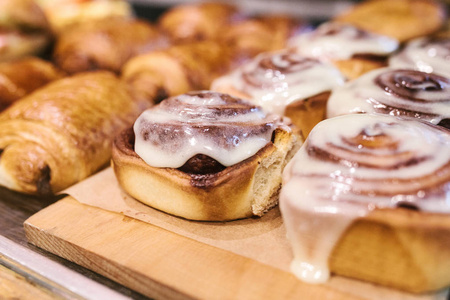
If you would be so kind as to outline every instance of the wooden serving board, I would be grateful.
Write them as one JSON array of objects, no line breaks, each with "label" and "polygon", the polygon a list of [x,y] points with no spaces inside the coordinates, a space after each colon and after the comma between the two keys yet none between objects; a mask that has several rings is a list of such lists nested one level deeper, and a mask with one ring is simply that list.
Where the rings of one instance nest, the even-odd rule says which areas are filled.
[{"label": "wooden serving board", "polygon": [[209,299],[365,299],[328,286],[304,284],[289,273],[234,253],[199,242],[144,222],[112,212],[82,204],[69,196],[48,207],[29,218],[24,224],[25,232],[30,243],[101,274],[149,297],[169,299],[187,299],[192,298]]},{"label": "wooden serving board", "polygon": [[29,242],[48,251],[105,276],[148,297],[164,299],[295,299],[445,299],[447,292],[430,295],[415,296],[344,278],[336,278],[326,285],[312,285],[301,282],[289,272],[236,253],[198,241],[151,224],[124,215],[81,203],[69,196],[35,214],[25,221],[24,228]]}]

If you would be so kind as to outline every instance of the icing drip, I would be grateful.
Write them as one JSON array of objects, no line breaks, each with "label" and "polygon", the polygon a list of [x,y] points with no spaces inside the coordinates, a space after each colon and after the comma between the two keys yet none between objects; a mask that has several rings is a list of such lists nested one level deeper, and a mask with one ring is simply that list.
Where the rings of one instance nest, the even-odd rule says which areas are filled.
[{"label": "icing drip", "polygon": [[231,86],[237,90],[246,94],[253,102],[262,107],[267,111],[279,114],[284,114],[285,109],[290,103],[310,97],[332,89],[337,86],[343,85],[344,79],[338,70],[329,64],[323,63],[313,58],[307,58],[288,51],[281,51],[283,52],[261,54],[230,74],[216,80],[212,85],[213,90],[221,86]]},{"label": "icing drip", "polygon": [[439,74],[445,76],[450,77],[450,38],[419,38],[409,42],[401,52],[393,56],[389,60],[389,66],[395,68],[404,68],[415,69],[423,72]]},{"label": "icing drip", "polygon": [[280,208],[294,254],[291,270],[301,279],[310,282],[324,282],[329,278],[328,260],[331,253],[341,236],[347,228],[356,218],[364,216],[372,210],[379,208],[412,207],[425,211],[450,214],[450,150],[450,131],[412,119],[403,119],[395,117],[373,114],[354,114],[332,118],[319,123],[310,134],[306,142],[285,169],[283,176],[283,186],[280,196]]},{"label": "icing drip", "polygon": [[389,37],[372,33],[346,24],[332,23],[325,23],[318,27],[313,31],[295,37],[289,41],[289,46],[295,48],[297,52],[303,55],[328,60],[336,60],[349,59],[358,54],[368,54],[380,56],[386,56],[395,51],[399,45],[398,41]]},{"label": "icing drip", "polygon": [[135,151],[149,166],[178,168],[182,166],[190,159],[198,154],[206,155],[216,160],[224,166],[229,166],[240,162],[253,155],[271,141],[273,131],[278,127],[282,126],[289,130],[277,115],[268,115],[259,107],[251,105],[243,100],[223,94],[206,91],[189,93],[166,99],[158,105],[143,112],[134,124],[135,139]]},{"label": "icing drip", "polygon": [[434,74],[430,74],[413,70],[403,70],[384,68],[367,73],[341,87],[336,88],[332,93],[327,104],[327,115],[330,117],[351,113],[381,113],[396,116],[407,116],[421,119],[438,125],[441,120],[450,118],[450,79]]}]

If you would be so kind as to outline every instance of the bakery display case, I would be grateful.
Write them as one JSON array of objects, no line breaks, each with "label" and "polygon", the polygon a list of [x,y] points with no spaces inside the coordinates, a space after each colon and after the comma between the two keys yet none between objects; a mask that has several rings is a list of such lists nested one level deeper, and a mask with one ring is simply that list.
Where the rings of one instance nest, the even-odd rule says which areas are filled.
[{"label": "bakery display case", "polygon": [[0,0],[0,131],[0,296],[9,299],[259,299],[264,298],[436,300],[450,298],[450,205],[450,95],[448,2],[436,0],[374,0],[354,1],[260,0],[199,2],[184,0],[94,0],[90,1]]}]

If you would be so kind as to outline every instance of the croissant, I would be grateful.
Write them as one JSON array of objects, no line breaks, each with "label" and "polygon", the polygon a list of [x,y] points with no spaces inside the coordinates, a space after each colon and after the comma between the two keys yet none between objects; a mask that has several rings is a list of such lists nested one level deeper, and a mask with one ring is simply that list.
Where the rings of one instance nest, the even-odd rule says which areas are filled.
[{"label": "croissant", "polygon": [[141,55],[135,57],[125,64],[122,71],[122,78],[131,85],[136,96],[156,103],[168,97],[184,93],[193,90],[208,89],[213,79],[229,71],[231,67],[231,54],[228,48],[214,41],[203,41],[176,45],[170,48]]},{"label": "croissant", "polygon": [[222,28],[230,24],[238,15],[238,11],[236,7],[232,5],[224,3],[210,3],[202,3],[179,5],[174,7],[162,15],[158,21],[159,27],[162,31],[168,35],[173,43],[183,43],[211,39],[216,38]]},{"label": "croissant", "polygon": [[40,7],[33,0],[2,0],[0,3],[0,61],[5,61],[19,58],[30,55],[40,54],[44,51],[51,41],[52,37],[50,26],[44,13]]},{"label": "croissant", "polygon": [[63,75],[53,64],[36,57],[30,57],[19,60],[0,63],[0,111],[4,110],[8,106],[15,101],[37,89],[54,80],[61,78]]},{"label": "croissant", "polygon": [[141,111],[148,107],[148,104],[131,98],[126,85],[111,73],[103,71],[88,73],[84,73],[61,79],[54,82],[15,103],[0,114],[0,184],[10,189],[25,193],[42,195],[55,193],[85,178],[109,163],[112,141],[115,133],[131,125]]},{"label": "croissant", "polygon": [[68,30],[58,38],[53,53],[53,58],[57,66],[69,74],[73,74],[78,72],[101,69],[119,73],[124,63],[132,57],[141,53],[152,50],[159,47],[163,47],[164,43],[162,38],[156,27],[146,21],[126,18],[113,17],[104,19],[85,22]]}]

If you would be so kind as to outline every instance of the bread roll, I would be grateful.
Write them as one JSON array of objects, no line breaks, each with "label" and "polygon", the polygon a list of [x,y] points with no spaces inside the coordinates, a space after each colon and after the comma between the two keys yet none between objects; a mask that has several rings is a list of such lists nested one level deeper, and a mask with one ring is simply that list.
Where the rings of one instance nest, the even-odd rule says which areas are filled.
[{"label": "bread roll", "polygon": [[318,124],[311,132],[305,143],[287,166],[283,175],[283,185],[280,197],[280,206],[283,219],[294,254],[291,270],[300,279],[311,282],[325,282],[331,273],[342,275],[411,292],[420,293],[439,290],[450,285],[450,207],[448,200],[450,177],[450,133],[447,129],[413,119],[373,114],[353,114],[328,119]]},{"label": "bread roll", "polygon": [[29,57],[13,61],[0,63],[0,111],[3,110],[15,101],[50,82],[62,77],[63,73],[56,68],[53,64],[36,57]]},{"label": "bread roll", "polygon": [[420,119],[450,129],[450,79],[436,74],[430,74],[418,71],[397,69],[383,68],[366,74],[355,80],[333,90],[327,105],[327,116],[330,117],[351,113],[378,113],[399,116],[407,116]]},{"label": "bread roll", "polygon": [[121,130],[131,125],[135,119],[148,105],[144,102],[139,102],[131,98],[126,86],[119,79],[109,72],[93,72],[57,80],[15,103],[0,114],[0,185],[19,192],[42,195],[55,193],[87,177],[109,163],[113,137]]},{"label": "bread roll", "polygon": [[135,122],[134,130],[130,129],[118,136],[113,145],[112,164],[119,183],[125,191],[136,199],[150,206],[165,212],[188,219],[210,221],[223,221],[262,215],[278,203],[278,192],[280,188],[282,169],[301,143],[301,138],[278,116],[262,112],[260,108],[249,104],[242,100],[223,94],[203,91],[189,93],[166,99],[156,106],[144,112]]},{"label": "bread roll", "polygon": [[157,28],[148,22],[143,20],[115,17],[85,22],[65,31],[66,32],[57,39],[53,53],[53,58],[57,66],[61,69],[70,74],[87,71],[96,70],[108,70],[116,73],[120,73],[122,67],[128,60],[137,55],[149,51],[165,47],[165,43]]},{"label": "bread roll", "polygon": [[37,55],[42,54],[51,41],[52,37],[51,29],[44,13],[40,7],[32,0],[2,0],[0,3],[0,61],[7,61],[12,60],[30,55]]}]

